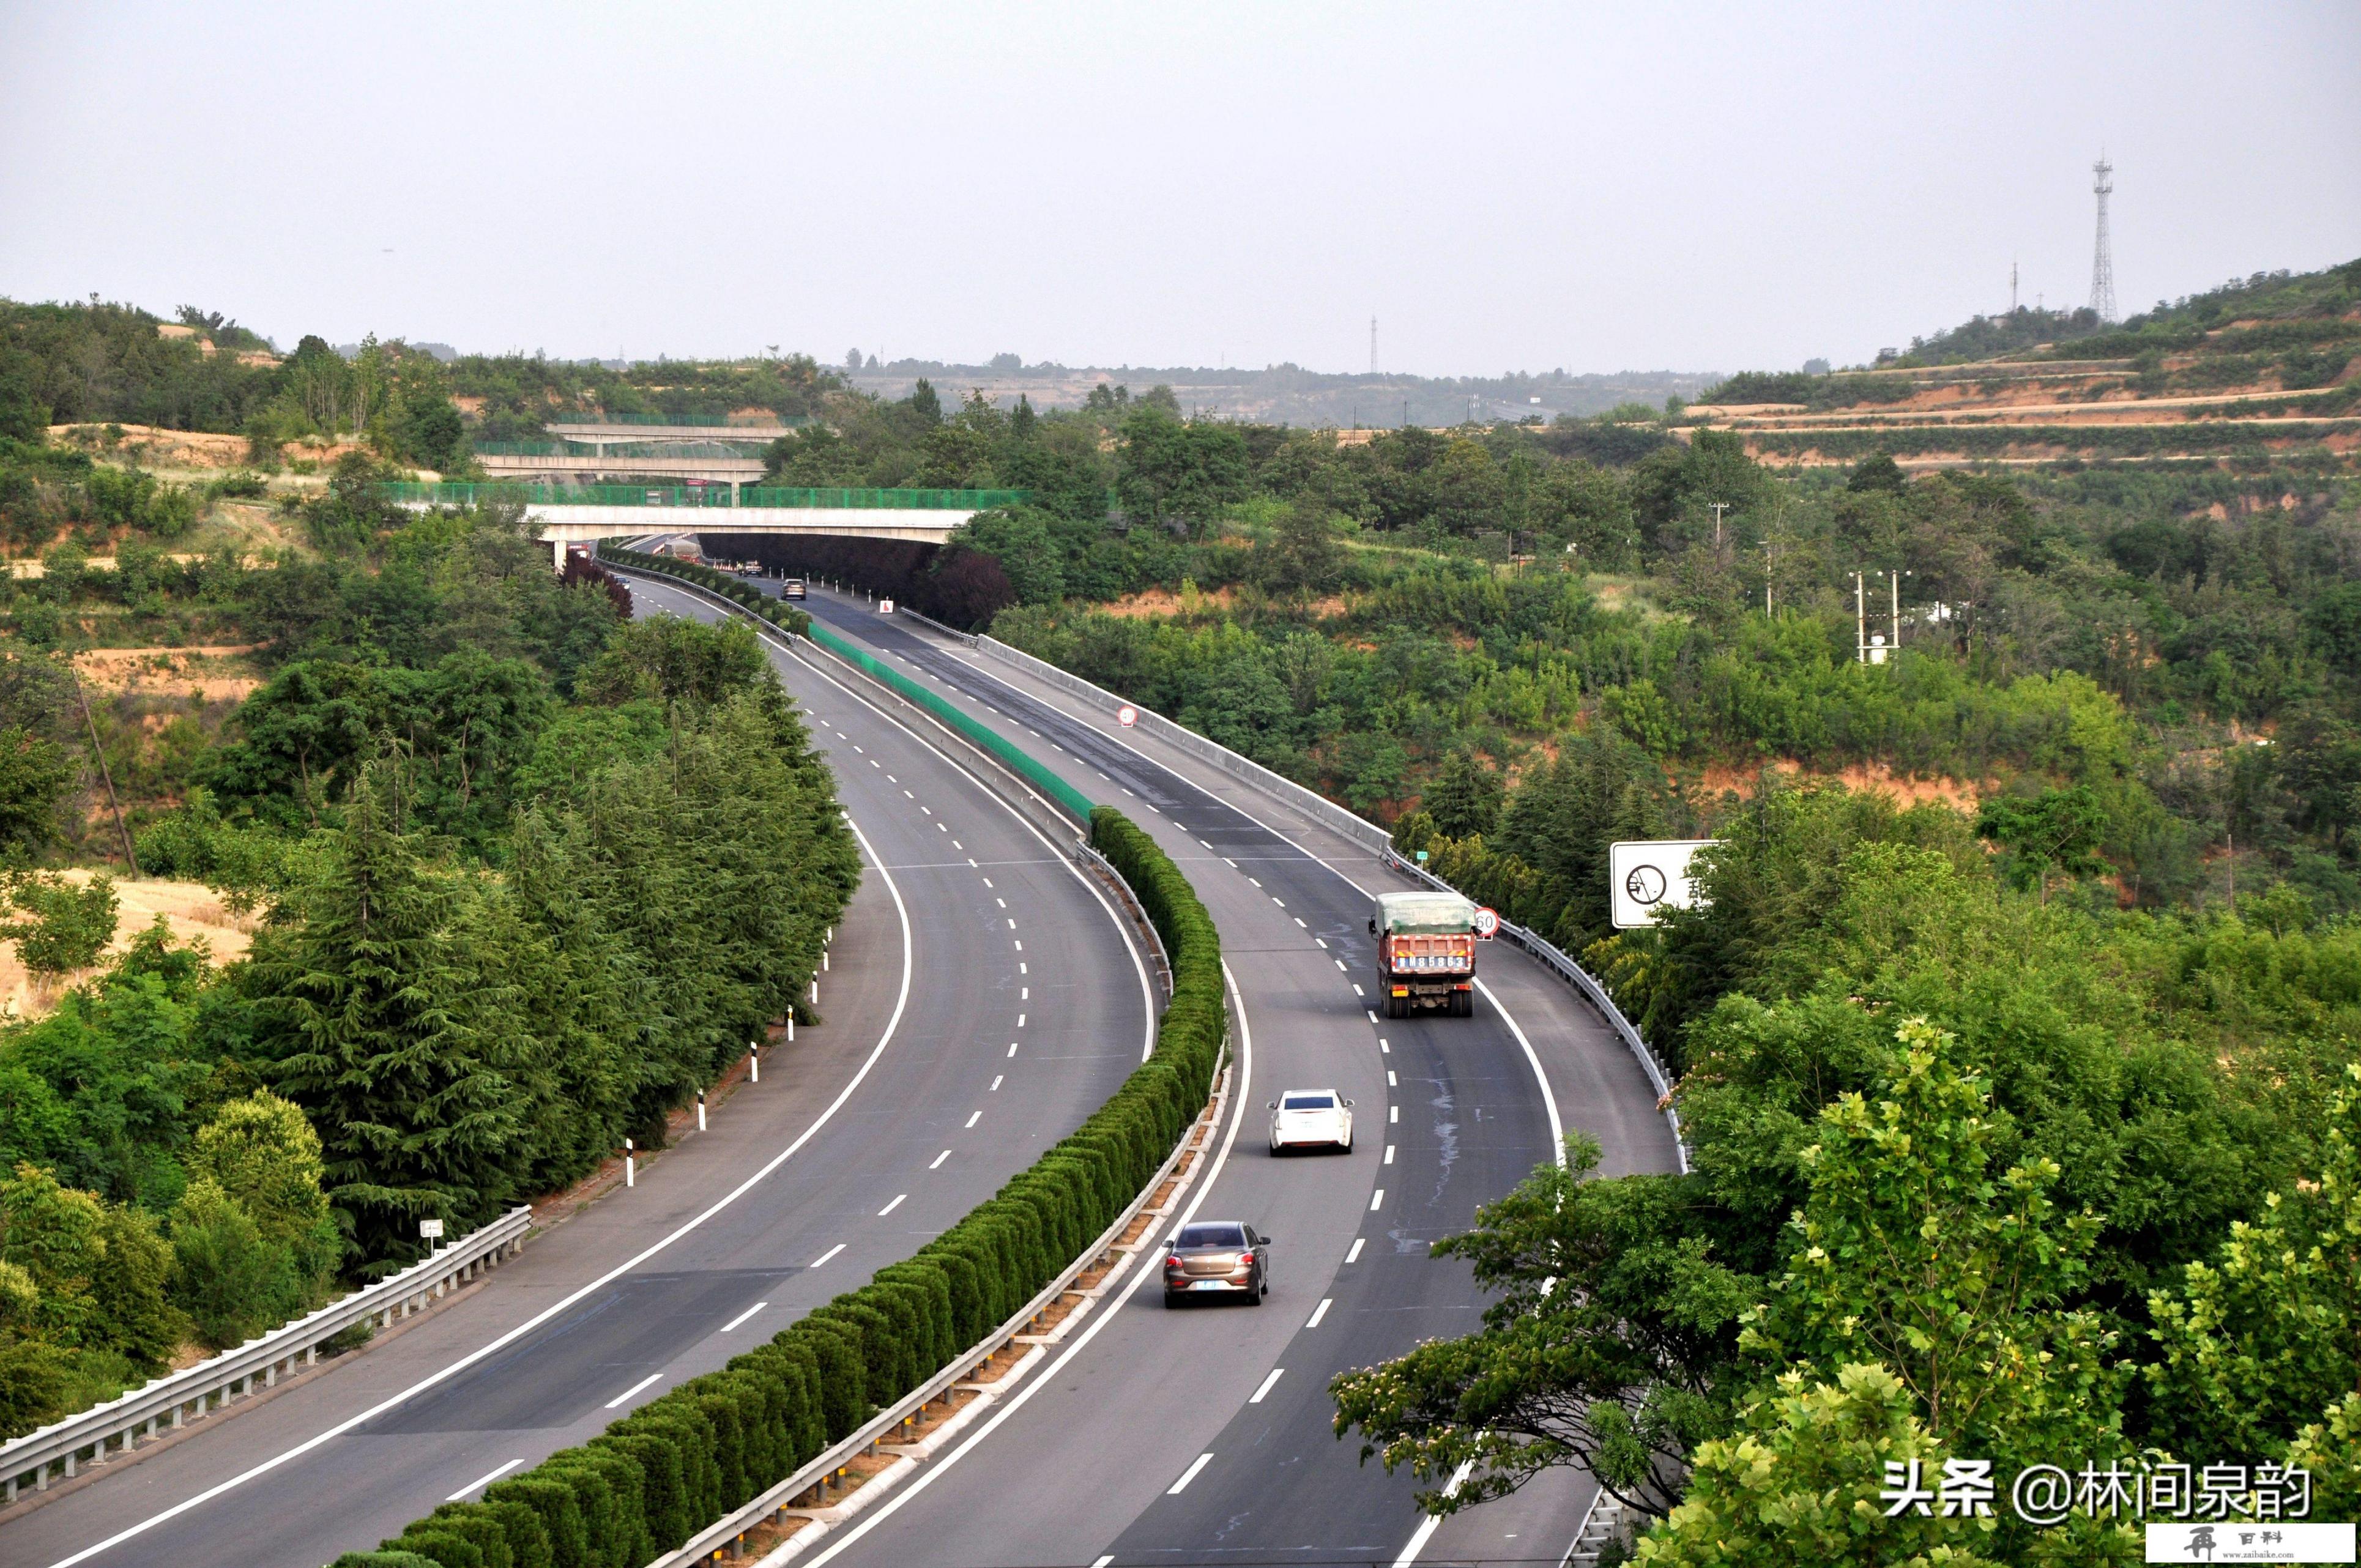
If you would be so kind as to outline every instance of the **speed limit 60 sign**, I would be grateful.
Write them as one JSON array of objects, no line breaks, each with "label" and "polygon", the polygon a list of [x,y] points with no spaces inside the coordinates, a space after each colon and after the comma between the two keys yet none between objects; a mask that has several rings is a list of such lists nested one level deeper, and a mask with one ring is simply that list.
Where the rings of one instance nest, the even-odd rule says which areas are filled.
[{"label": "speed limit 60 sign", "polygon": [[1622,841],[1610,844],[1609,882],[1611,923],[1619,929],[1654,926],[1664,910],[1690,908],[1698,901],[1691,871],[1692,856],[1716,840],[1672,840],[1664,841]]}]

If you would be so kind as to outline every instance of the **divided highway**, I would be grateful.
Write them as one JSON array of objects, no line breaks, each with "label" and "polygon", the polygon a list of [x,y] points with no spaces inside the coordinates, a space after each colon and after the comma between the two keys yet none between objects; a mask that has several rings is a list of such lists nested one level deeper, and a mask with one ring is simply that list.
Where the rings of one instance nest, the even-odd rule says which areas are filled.
[{"label": "divided highway", "polygon": [[[1477,1016],[1380,1021],[1368,958],[1369,894],[1411,884],[1302,816],[1042,683],[852,599],[814,591],[805,607],[1022,744],[1093,798],[1110,801],[1149,828],[1189,876],[1217,922],[1245,1019],[1241,1092],[1221,1164],[1190,1205],[1193,1218],[1242,1220],[1274,1238],[1268,1303],[1165,1309],[1150,1266],[972,1435],[851,1522],[815,1542],[797,1562],[858,1568],[1105,1568],[1109,1565],[1559,1562],[1591,1493],[1585,1478],[1563,1474],[1436,1528],[1416,1512],[1408,1476],[1389,1477],[1331,1432],[1330,1376],[1477,1326],[1485,1300],[1463,1266],[1432,1261],[1426,1249],[1555,1153],[1560,1128],[1584,1128],[1602,1142],[1607,1172],[1673,1168],[1674,1147],[1644,1076],[1610,1033],[1554,979],[1503,943],[1483,949]],[[1356,1102],[1356,1147],[1347,1156],[1271,1158],[1264,1105],[1284,1089],[1331,1087]]]},{"label": "divided highway", "polygon": [[[159,1568],[315,1568],[347,1549],[371,1547],[433,1507],[593,1435],[622,1412],[720,1363],[922,1245],[1063,1136],[1114,1091],[1152,1043],[1149,971],[1110,903],[976,778],[812,662],[773,651],[831,767],[863,849],[863,880],[820,985],[825,1025],[767,1054],[762,1083],[739,1087],[710,1124],[643,1168],[636,1190],[616,1191],[564,1221],[477,1288],[368,1352],[331,1367],[0,1525],[0,1563],[17,1568],[91,1563]],[[640,610],[715,619],[720,613],[667,587],[634,582]]]}]

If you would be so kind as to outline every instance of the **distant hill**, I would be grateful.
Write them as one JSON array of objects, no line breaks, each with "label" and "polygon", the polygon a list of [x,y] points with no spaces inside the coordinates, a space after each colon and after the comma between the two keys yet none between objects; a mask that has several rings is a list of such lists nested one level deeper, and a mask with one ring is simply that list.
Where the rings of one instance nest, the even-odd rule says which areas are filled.
[{"label": "distant hill", "polygon": [[1514,373],[1497,378],[1425,378],[1398,374],[1331,374],[1284,363],[1257,370],[1193,367],[1067,367],[1049,362],[1026,366],[1012,354],[983,366],[911,359],[839,369],[846,385],[891,400],[908,396],[917,379],[925,377],[950,400],[978,389],[996,403],[1012,406],[1020,393],[1038,408],[1079,407],[1100,383],[1126,386],[1136,394],[1159,384],[1170,386],[1183,410],[1260,422],[1334,428],[1455,425],[1471,420],[1485,423],[1598,414],[1635,401],[1660,410],[1669,398],[1691,399],[1723,378],[1715,372],[1634,371],[1611,374]]},{"label": "distant hill", "polygon": [[1710,388],[1688,411],[1692,422],[1741,433],[1759,458],[1803,466],[1849,463],[1880,450],[1912,466],[2050,462],[2301,459],[2350,472],[2361,449],[2361,260],[2310,274],[2258,273],[2108,325],[2090,312],[2024,311],[1971,320],[1872,367],[1825,375],[1743,371]]}]

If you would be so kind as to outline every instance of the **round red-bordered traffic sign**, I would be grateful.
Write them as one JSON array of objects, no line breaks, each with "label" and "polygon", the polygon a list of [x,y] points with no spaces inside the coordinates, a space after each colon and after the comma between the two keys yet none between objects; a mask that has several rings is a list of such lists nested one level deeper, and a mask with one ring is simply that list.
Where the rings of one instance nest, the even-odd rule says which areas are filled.
[{"label": "round red-bordered traffic sign", "polygon": [[1137,718],[1137,710],[1130,705],[1123,705],[1118,709],[1116,717],[1120,725],[1126,728],[1135,726]]},{"label": "round red-bordered traffic sign", "polygon": [[1488,907],[1479,906],[1475,912],[1474,924],[1477,934],[1483,939],[1491,939],[1497,933],[1501,921],[1496,911]]}]

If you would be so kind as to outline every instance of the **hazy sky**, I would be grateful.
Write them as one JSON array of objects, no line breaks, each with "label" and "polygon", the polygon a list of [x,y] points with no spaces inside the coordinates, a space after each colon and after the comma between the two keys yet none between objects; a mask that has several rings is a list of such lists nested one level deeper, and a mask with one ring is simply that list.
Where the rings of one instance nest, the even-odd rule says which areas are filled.
[{"label": "hazy sky", "polygon": [[1372,313],[1383,368],[1424,373],[1793,367],[1817,354],[1847,362],[2005,303],[2012,258],[2027,303],[2088,300],[2093,218],[2089,165],[2103,145],[2117,165],[2114,257],[2124,311],[2260,269],[2310,269],[2361,256],[2361,4],[1770,6],[933,5],[71,5],[0,0],[0,294],[217,308],[275,337],[386,335],[569,356],[863,349],[956,359],[1367,367]]}]

